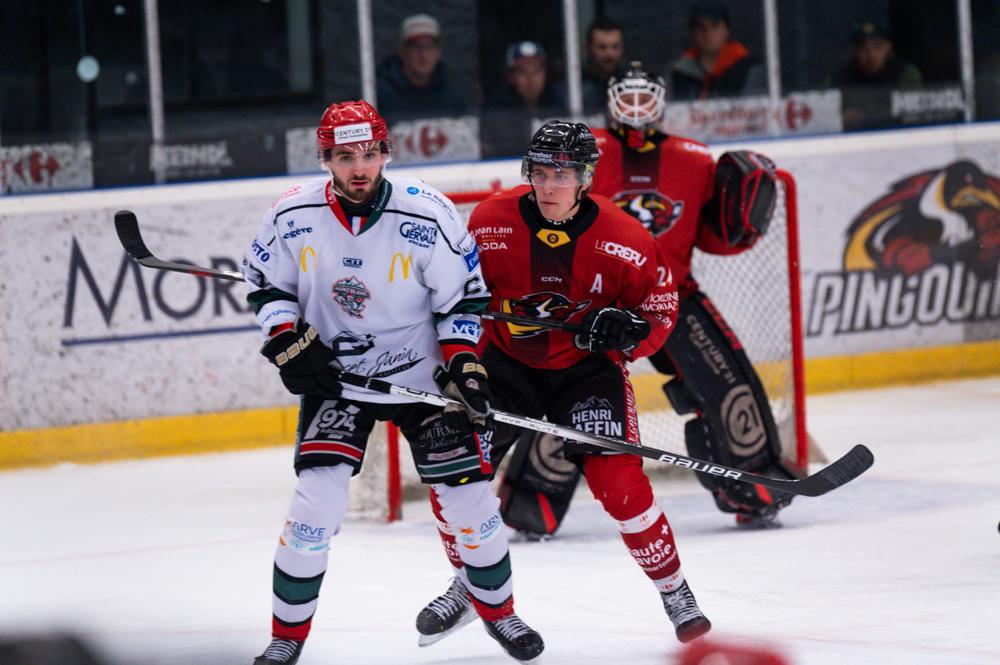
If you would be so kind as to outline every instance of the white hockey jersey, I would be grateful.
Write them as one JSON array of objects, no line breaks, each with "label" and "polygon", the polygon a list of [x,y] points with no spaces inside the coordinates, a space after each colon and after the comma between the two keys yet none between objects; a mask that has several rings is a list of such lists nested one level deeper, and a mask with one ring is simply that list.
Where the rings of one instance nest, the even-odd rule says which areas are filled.
[{"label": "white hockey jersey", "polygon": [[[438,191],[417,179],[385,177],[370,218],[347,217],[339,203],[328,178],[318,178],[297,185],[281,196],[266,215],[244,259],[244,271],[249,288],[248,298],[266,337],[271,327],[302,318],[317,329],[321,340],[331,348],[348,371],[435,393],[439,392],[431,377],[435,367],[443,362],[441,343],[476,345],[482,327],[478,315],[489,301],[476,247],[454,205]],[[401,398],[344,385],[344,397],[366,402],[399,403]]]}]

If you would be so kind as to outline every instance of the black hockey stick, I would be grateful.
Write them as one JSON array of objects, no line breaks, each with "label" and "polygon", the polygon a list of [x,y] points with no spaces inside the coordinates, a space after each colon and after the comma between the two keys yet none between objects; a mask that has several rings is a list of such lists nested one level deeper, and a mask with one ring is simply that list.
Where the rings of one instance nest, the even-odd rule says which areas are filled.
[{"label": "black hockey stick", "polygon": [[[759,475],[689,457],[615,439],[598,436],[546,421],[494,410],[493,418],[497,421],[522,428],[545,433],[619,452],[637,455],[704,474],[757,484],[779,491],[804,496],[820,496],[854,479],[873,465],[874,458],[870,450],[863,445],[857,445],[839,459],[814,474],[798,480],[786,480]],[[460,405],[457,401],[435,394],[396,385],[383,380],[345,372],[340,372],[340,380],[344,383],[371,390],[437,406]]]},{"label": "black hockey stick", "polygon": [[[209,277],[233,281],[244,281],[243,272],[216,269],[166,261],[156,258],[146,245],[141,235],[137,218],[133,211],[123,210],[116,213],[114,218],[116,230],[121,243],[131,258],[141,265],[149,268],[179,272],[204,277]],[[578,326],[560,321],[523,317],[501,312],[483,312],[480,316],[485,319],[503,321],[523,325],[529,325],[564,330],[571,332],[579,332]]]},{"label": "black hockey stick", "polygon": [[[781,491],[808,496],[819,496],[850,481],[872,466],[874,459],[871,452],[864,445],[858,445],[842,457],[816,473],[799,480],[783,480],[754,474],[733,468],[614,439],[600,437],[545,421],[494,411],[493,417],[498,421],[526,429],[547,433],[617,451],[638,455],[701,473],[750,482]],[[115,224],[118,236],[127,253],[140,265],[151,268],[235,281],[243,281],[242,272],[220,270],[159,260],[150,252],[143,241],[135,214],[130,211],[119,211],[115,216]],[[431,393],[399,386],[382,380],[344,372],[340,375],[343,382],[372,390],[438,406],[458,403],[453,400]],[[573,330],[575,326],[562,322],[522,317],[500,312],[486,312],[483,317],[515,323]]]},{"label": "black hockey stick", "polygon": [[244,281],[244,276],[242,272],[202,267],[160,260],[151,253],[145,244],[141,235],[136,215],[132,211],[123,210],[116,213],[114,218],[116,230],[121,243],[129,255],[140,265],[151,268],[178,272],[233,281]]}]

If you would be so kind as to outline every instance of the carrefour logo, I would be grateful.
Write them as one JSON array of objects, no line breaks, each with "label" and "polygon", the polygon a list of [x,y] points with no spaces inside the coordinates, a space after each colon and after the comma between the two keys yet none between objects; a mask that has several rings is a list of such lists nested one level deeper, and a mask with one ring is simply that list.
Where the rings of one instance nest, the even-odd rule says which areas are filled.
[{"label": "carrefour logo", "polygon": [[411,243],[421,247],[428,248],[434,245],[436,241],[437,227],[406,221],[401,224],[399,228],[400,235],[405,238]]}]

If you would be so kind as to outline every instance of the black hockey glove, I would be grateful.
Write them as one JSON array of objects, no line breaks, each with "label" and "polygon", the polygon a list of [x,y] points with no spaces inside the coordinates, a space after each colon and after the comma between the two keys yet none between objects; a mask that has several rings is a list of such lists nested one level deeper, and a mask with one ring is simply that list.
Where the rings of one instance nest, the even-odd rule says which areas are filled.
[{"label": "black hockey glove", "polygon": [[592,310],[586,314],[581,324],[581,331],[574,337],[574,343],[578,348],[598,353],[616,350],[628,351],[634,348],[652,332],[649,322],[631,311],[610,307],[606,307],[599,310]]},{"label": "black hockey glove", "polygon": [[487,421],[492,411],[486,387],[487,373],[485,368],[480,364],[477,356],[471,352],[460,352],[453,356],[447,366],[438,366],[434,373],[434,379],[444,395],[461,402],[463,407],[448,405],[444,411],[444,420],[446,425],[458,431],[467,431],[473,430],[479,433],[485,432],[487,428]]},{"label": "black hockey glove", "polygon": [[342,385],[337,377],[342,367],[331,349],[319,341],[317,330],[300,319],[295,328],[290,328],[279,333],[266,342],[260,352],[279,369],[282,382],[290,392],[297,395],[317,394],[327,398],[336,398],[342,393]]},{"label": "black hockey glove", "polygon": [[755,240],[766,233],[776,204],[777,194],[775,164],[764,155],[750,151],[732,151],[723,154],[718,161],[715,172],[713,197],[706,207],[706,213],[715,233],[732,247],[752,245]]}]

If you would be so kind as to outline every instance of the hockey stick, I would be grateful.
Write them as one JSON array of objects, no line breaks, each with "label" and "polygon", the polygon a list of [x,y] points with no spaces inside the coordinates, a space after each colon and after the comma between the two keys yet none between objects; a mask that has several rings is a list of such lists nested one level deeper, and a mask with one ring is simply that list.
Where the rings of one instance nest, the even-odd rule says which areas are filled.
[{"label": "hockey stick", "polygon": [[132,211],[123,210],[116,213],[114,218],[116,230],[121,243],[129,255],[140,265],[151,268],[179,272],[205,277],[210,277],[234,281],[244,281],[244,276],[242,272],[208,268],[160,260],[151,253],[143,241],[136,216]]},{"label": "hockey stick", "polygon": [[[525,429],[546,433],[614,451],[637,455],[704,474],[757,484],[782,492],[813,497],[822,495],[854,479],[873,465],[874,458],[870,450],[863,445],[857,445],[839,459],[816,473],[797,480],[786,480],[759,475],[689,457],[615,439],[598,436],[546,421],[494,410],[492,417],[497,421]],[[456,400],[419,390],[399,386],[379,379],[341,371],[340,379],[343,383],[436,406],[461,405]]]},{"label": "hockey stick", "polygon": [[[160,259],[153,255],[146,245],[141,235],[137,218],[133,211],[123,210],[116,213],[114,218],[116,231],[121,243],[131,258],[144,267],[179,272],[204,277],[209,277],[233,281],[244,281],[243,272],[216,269],[166,261]],[[522,317],[501,312],[482,312],[481,318],[508,322],[516,324],[558,329],[573,332],[579,332],[578,326],[560,321]]]},{"label": "hockey stick", "polygon": [[[545,421],[520,416],[495,410],[492,416],[498,421],[526,429],[537,431],[591,444],[610,450],[638,455],[701,473],[754,483],[780,491],[807,496],[819,496],[850,481],[872,466],[874,459],[871,452],[864,445],[858,445],[838,460],[814,474],[798,480],[783,480],[759,475],[689,457],[614,439],[600,437]],[[141,236],[136,215],[130,211],[124,210],[115,214],[116,231],[125,250],[140,266],[235,281],[243,281],[242,272],[221,270],[165,261],[156,258],[148,249]],[[379,379],[343,372],[339,375],[343,382],[378,392],[438,406],[459,403],[442,396],[399,386]],[[522,324],[572,330],[576,327],[563,322],[521,317],[499,312],[486,312],[482,317]]]}]

